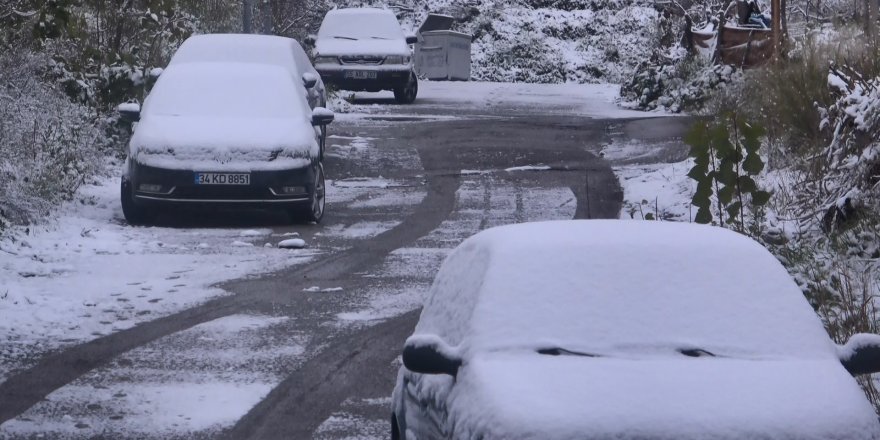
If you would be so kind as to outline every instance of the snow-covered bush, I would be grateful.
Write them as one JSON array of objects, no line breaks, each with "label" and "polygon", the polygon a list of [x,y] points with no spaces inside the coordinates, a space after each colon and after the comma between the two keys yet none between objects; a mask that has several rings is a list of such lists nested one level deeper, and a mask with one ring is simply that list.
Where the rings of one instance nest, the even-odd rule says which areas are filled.
[{"label": "snow-covered bush", "polygon": [[27,51],[11,51],[0,54],[0,84],[6,85],[0,93],[0,195],[0,230],[3,225],[27,223],[46,214],[49,209],[60,201],[69,198],[78,187],[99,169],[105,138],[96,127],[93,117],[85,107],[71,102],[60,88],[45,80],[45,68],[48,64],[47,58]]},{"label": "snow-covered bush", "polygon": [[[767,156],[770,171],[759,179],[759,184],[773,191],[762,228],[766,233],[760,237],[791,272],[818,313],[835,342],[843,342],[855,333],[880,331],[880,316],[875,301],[880,295],[880,65],[880,47],[852,30],[838,29],[809,37],[800,43],[789,59],[745,74],[743,83],[736,89],[737,100],[727,102],[727,107],[734,106],[767,129],[763,152]],[[864,381],[865,391],[880,411],[880,395],[871,381]]]},{"label": "snow-covered bush", "polygon": [[513,38],[497,41],[495,46],[488,50],[482,62],[473,69],[472,74],[473,79],[482,80],[512,82],[545,83],[560,83],[566,81],[566,66],[562,55],[540,39],[530,34],[524,34]]},{"label": "snow-covered bush", "polygon": [[640,62],[650,56],[657,43],[656,32],[658,17],[652,1],[589,0],[415,0],[412,13],[402,13],[403,25],[417,27],[429,12],[449,14],[455,18],[453,29],[473,35],[472,52],[472,79],[485,81],[562,82],[594,83],[603,82],[619,83],[630,77],[632,72]]},{"label": "snow-covered bush", "polygon": [[639,109],[650,110],[661,108],[673,112],[689,111],[700,112],[718,93],[722,93],[742,81],[742,71],[726,65],[715,65],[701,57],[688,56],[669,60],[665,62],[645,61],[637,69],[631,80],[621,88],[621,97]]}]

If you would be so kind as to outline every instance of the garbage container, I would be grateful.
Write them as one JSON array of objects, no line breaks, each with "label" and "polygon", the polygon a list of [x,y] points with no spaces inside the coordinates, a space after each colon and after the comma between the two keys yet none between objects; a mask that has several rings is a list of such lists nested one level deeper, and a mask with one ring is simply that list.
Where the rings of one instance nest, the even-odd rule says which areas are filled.
[{"label": "garbage container", "polygon": [[418,77],[434,80],[455,80],[466,81],[470,79],[471,56],[471,35],[450,30],[454,20],[451,16],[436,14],[429,14],[419,29],[418,40],[415,46],[415,67]]}]

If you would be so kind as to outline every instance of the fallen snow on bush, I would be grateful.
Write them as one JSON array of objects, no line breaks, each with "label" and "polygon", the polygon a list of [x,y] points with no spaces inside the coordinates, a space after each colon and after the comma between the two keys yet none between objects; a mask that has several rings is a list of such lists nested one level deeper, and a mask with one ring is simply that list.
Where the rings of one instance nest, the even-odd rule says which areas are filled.
[{"label": "fallen snow on bush", "polygon": [[4,229],[12,224],[27,224],[44,216],[60,202],[69,198],[83,182],[100,169],[102,150],[107,144],[88,108],[70,102],[61,89],[42,79],[48,60],[46,56],[22,51],[8,51],[4,49],[0,55],[0,84],[4,85],[0,93],[0,179],[0,236],[4,234]]}]

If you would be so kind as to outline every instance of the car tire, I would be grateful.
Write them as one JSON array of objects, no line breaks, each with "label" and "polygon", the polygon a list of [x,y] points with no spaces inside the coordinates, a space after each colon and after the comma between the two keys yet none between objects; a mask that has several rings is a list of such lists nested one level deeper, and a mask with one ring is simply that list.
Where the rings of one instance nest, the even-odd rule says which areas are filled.
[{"label": "car tire", "polygon": [[324,213],[326,189],[324,172],[322,162],[318,162],[315,171],[315,178],[314,189],[310,195],[309,202],[307,206],[296,208],[290,213],[294,222],[313,223],[320,223]]},{"label": "car tire", "polygon": [[418,91],[418,80],[415,74],[411,73],[407,82],[404,84],[394,89],[394,94],[396,101],[400,104],[410,104],[415,101]]},{"label": "car tire", "polygon": [[151,216],[145,208],[137,204],[134,200],[131,182],[123,178],[121,182],[120,193],[120,198],[123,214],[127,223],[133,226],[146,225],[152,220]]}]

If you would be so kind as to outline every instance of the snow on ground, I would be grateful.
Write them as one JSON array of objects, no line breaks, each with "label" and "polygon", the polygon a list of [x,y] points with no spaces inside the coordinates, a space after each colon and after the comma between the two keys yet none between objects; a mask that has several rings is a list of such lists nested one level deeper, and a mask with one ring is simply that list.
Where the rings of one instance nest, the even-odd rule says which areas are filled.
[{"label": "snow on ground", "polygon": [[649,214],[657,219],[690,222],[693,217],[690,201],[695,187],[694,182],[686,175],[693,165],[692,159],[677,163],[646,165],[633,165],[621,167],[614,167],[614,171],[618,178],[624,191],[624,203],[621,211],[620,218],[627,219],[643,219]]},{"label": "snow on ground", "polygon": [[[337,314],[341,325],[349,325],[393,317],[418,308],[423,302],[424,296],[443,260],[451,250],[466,238],[483,229],[504,224],[543,220],[574,218],[577,200],[569,188],[530,188],[508,185],[489,174],[470,175],[456,192],[456,205],[452,215],[433,231],[415,242],[412,247],[396,249],[385,260],[379,269],[366,276],[377,279],[378,287],[364,291],[357,308]],[[380,283],[383,278],[402,280],[400,289],[389,289]]]},{"label": "snow on ground", "polygon": [[[690,202],[696,184],[686,175],[693,165],[692,159],[669,163],[656,161],[663,156],[663,150],[669,145],[668,141],[653,143],[631,140],[628,141],[616,141],[603,147],[601,153],[604,158],[612,163],[612,168],[624,192],[624,199],[619,218],[640,220],[651,217],[659,219],[689,222],[693,216]],[[654,163],[642,163],[643,159]]]},{"label": "snow on ground", "polygon": [[[284,371],[301,361],[309,338],[291,329],[295,322],[289,318],[260,315],[232,315],[198,325],[125,353],[106,366],[91,372],[55,392],[20,416],[0,426],[0,438],[5,435],[24,436],[42,434],[50,438],[90,438],[97,435],[113,438],[165,438],[189,432],[214,432],[232,425],[265,396],[284,376]],[[267,337],[276,342],[270,345],[264,344]]]},{"label": "snow on ground", "polygon": [[[338,440],[379,440],[388,438],[390,428],[387,418],[388,409],[391,405],[390,397],[377,398],[347,399],[341,406],[341,410],[333,414],[320,425],[316,431],[313,438],[317,440],[331,439]],[[375,418],[376,413],[382,414],[382,418]]]},{"label": "snow on ground", "polygon": [[316,251],[294,251],[263,247],[263,243],[281,241],[267,230],[252,230],[154,227],[134,228],[124,224],[118,200],[118,178],[106,178],[81,189],[76,200],[62,206],[58,220],[48,226],[34,227],[18,241],[2,241],[0,258],[0,382],[13,369],[20,367],[20,360],[63,346],[82,342],[178,311],[227,292],[212,286],[218,283],[309,261]]},{"label": "snow on ground", "polygon": [[[484,113],[494,110],[526,113],[539,105],[545,113],[608,118],[641,118],[666,115],[660,112],[648,113],[623,109],[616,104],[619,96],[619,86],[611,84],[543,84],[471,82],[437,82],[424,80],[419,82],[419,92],[416,104],[426,112],[440,108],[446,112],[460,112],[467,109],[478,110]],[[375,105],[356,105],[349,109],[354,113],[344,116],[349,119],[361,119],[375,113],[387,111],[390,107]],[[393,95],[389,92],[380,92],[374,93],[360,92],[355,94],[355,102],[368,102],[372,100],[393,100]]]},{"label": "snow on ground", "polygon": [[395,227],[402,222],[401,221],[363,221],[348,225],[337,224],[324,228],[322,235],[326,236],[347,238],[352,239],[362,239],[371,238]]}]

